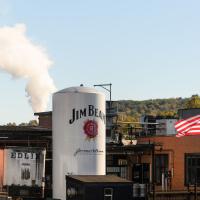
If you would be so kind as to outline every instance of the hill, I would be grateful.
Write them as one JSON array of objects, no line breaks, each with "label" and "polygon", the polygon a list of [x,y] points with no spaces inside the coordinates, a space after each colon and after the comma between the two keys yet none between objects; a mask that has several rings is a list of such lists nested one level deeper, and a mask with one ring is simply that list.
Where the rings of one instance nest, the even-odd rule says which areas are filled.
[{"label": "hill", "polygon": [[177,113],[178,109],[185,108],[187,104],[187,103],[190,98],[170,98],[168,99],[153,99],[141,101],[127,100],[122,100],[118,101],[118,110],[121,114],[120,115],[120,120],[125,121],[138,121],[141,116],[143,115],[147,115],[171,117],[177,117]]}]

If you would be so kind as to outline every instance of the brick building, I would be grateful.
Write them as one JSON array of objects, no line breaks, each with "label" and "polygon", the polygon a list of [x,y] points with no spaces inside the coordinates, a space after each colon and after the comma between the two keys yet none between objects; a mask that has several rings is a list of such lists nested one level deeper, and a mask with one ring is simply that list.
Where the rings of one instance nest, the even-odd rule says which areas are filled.
[{"label": "brick building", "polygon": [[[176,138],[173,134],[172,136],[160,136],[144,137],[138,138],[138,143],[143,144],[147,143],[158,144],[155,148],[155,181],[157,190],[187,190],[188,184],[195,184],[195,180],[200,184],[200,136],[189,136],[180,138]],[[141,160],[141,163],[149,163],[152,167],[152,160],[150,156],[146,156],[144,155]],[[162,178],[164,178],[169,175],[167,182],[163,183],[164,185],[162,189]]]}]

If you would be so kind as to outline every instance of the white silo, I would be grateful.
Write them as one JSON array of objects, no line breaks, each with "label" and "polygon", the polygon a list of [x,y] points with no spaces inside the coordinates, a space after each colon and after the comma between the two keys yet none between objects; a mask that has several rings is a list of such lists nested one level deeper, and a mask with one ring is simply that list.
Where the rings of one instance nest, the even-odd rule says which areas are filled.
[{"label": "white silo", "polygon": [[53,95],[53,198],[64,200],[66,199],[65,175],[71,174],[78,175],[105,175],[105,125],[106,121],[105,114],[105,96],[94,88],[80,87],[71,87],[58,92]]}]

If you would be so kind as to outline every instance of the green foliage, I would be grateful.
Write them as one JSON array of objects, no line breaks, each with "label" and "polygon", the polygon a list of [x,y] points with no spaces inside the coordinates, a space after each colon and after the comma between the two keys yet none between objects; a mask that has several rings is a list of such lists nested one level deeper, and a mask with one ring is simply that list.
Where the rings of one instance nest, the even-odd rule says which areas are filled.
[{"label": "green foliage", "polygon": [[186,102],[186,106],[184,107],[189,108],[200,108],[200,97],[197,95],[192,95],[192,97],[187,101]]},{"label": "green foliage", "polygon": [[38,124],[37,120],[30,120],[28,124],[28,126],[38,126]]},{"label": "green foliage", "polygon": [[10,122],[5,125],[7,126],[16,126],[16,123],[14,122]]},{"label": "green foliage", "polygon": [[123,112],[124,117],[123,117],[122,121],[130,121],[126,119],[133,119],[132,121],[139,121],[141,116],[144,115],[162,116],[165,117],[177,117],[177,113],[178,109],[184,108],[186,103],[188,100],[186,97],[185,99],[179,98],[171,98],[167,99],[154,99],[142,101],[126,100],[122,100],[118,101],[118,110],[119,112]]},{"label": "green foliage", "polygon": [[23,122],[18,125],[20,126],[38,126],[38,124],[37,120],[31,120],[27,123]]},{"label": "green foliage", "polygon": [[19,126],[28,126],[28,123],[23,122],[18,125]]}]

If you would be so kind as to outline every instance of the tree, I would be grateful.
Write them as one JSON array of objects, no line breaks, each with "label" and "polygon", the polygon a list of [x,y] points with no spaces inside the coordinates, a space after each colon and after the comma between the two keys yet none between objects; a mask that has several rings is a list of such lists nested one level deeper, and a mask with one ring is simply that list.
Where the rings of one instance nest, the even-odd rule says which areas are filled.
[{"label": "tree", "polygon": [[10,122],[5,125],[7,126],[16,126],[16,123],[14,122],[10,123],[12,122]]},{"label": "tree", "polygon": [[37,120],[31,120],[27,123],[25,122],[20,123],[19,126],[38,126],[38,124]]},{"label": "tree", "polygon": [[200,108],[200,97],[197,95],[192,95],[190,99],[186,102],[186,108]]},{"label": "tree", "polygon": [[19,126],[27,126],[29,124],[27,123],[23,122],[18,125]]},{"label": "tree", "polygon": [[37,120],[30,120],[28,124],[28,126],[38,126],[38,124]]}]

